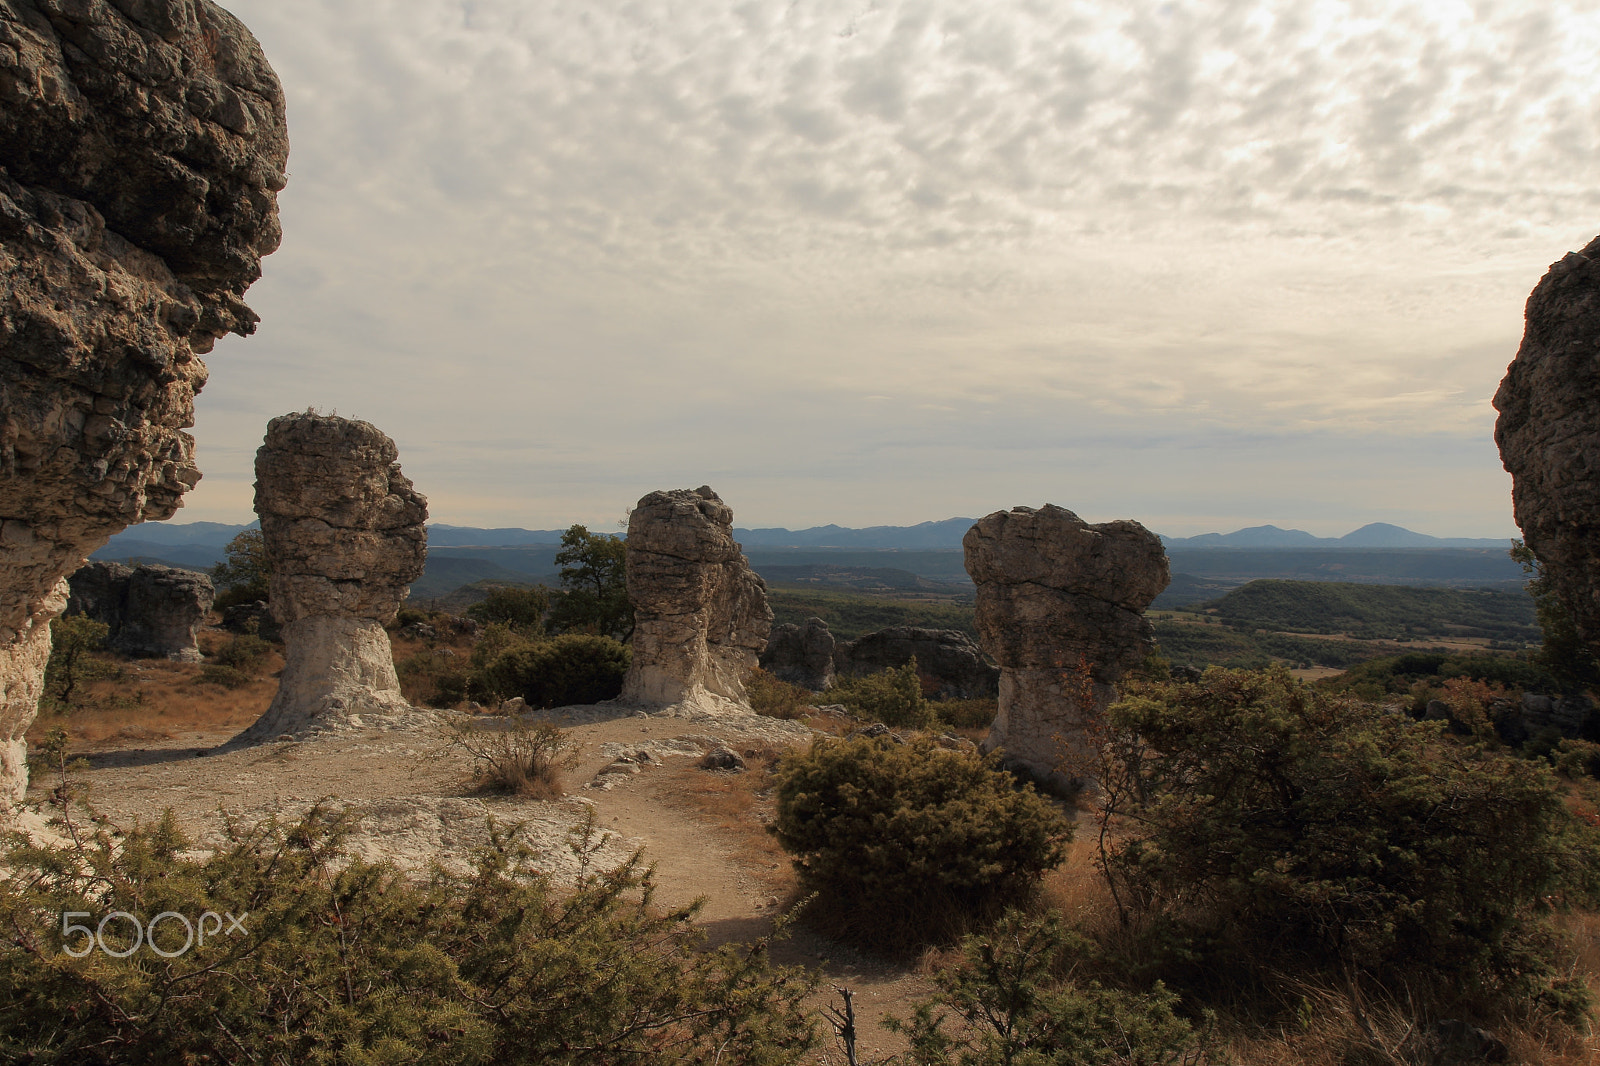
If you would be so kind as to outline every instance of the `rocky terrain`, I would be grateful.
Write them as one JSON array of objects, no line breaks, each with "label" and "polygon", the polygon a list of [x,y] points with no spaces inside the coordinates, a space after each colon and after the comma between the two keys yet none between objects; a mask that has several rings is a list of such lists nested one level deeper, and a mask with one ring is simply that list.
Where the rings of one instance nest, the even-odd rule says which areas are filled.
[{"label": "rocky terrain", "polygon": [[226,333],[250,334],[257,319],[241,298],[280,239],[275,194],[284,187],[287,150],[282,92],[256,41],[241,23],[209,0],[147,0],[131,5],[92,0],[65,6],[40,0],[2,0],[0,10],[0,258],[7,284],[0,291],[0,711],[0,802],[20,795],[25,783],[22,736],[36,712],[48,644],[48,621],[65,605],[65,578],[112,535],[132,523],[169,518],[200,474],[194,462],[193,401],[207,378],[202,356]]},{"label": "rocky terrain", "polygon": [[216,594],[208,576],[170,567],[145,565],[132,568],[113,563],[90,562],[70,576],[67,614],[82,614],[108,626],[107,648],[137,657],[158,657],[191,662],[202,661],[196,635],[207,619]]}]

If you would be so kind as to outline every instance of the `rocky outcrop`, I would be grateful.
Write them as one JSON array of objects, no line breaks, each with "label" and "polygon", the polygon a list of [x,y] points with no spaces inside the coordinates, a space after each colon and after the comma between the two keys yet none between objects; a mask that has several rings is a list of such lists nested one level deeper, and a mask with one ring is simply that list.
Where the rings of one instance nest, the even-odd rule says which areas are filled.
[{"label": "rocky outcrop", "polygon": [[982,646],[1000,665],[998,712],[984,748],[1003,748],[1007,757],[1039,777],[1062,782],[1090,777],[1085,731],[1115,698],[1115,683],[1153,648],[1152,630],[1142,611],[1169,583],[1168,563],[1159,538],[1135,521],[1115,521],[1091,526],[1064,508],[1048,505],[1038,509],[1021,507],[992,514],[978,521],[964,537],[965,565],[976,586],[976,620]]},{"label": "rocky outcrop", "polygon": [[998,694],[999,669],[986,661],[979,646],[966,634],[957,630],[943,630],[898,626],[867,634],[837,647],[833,656],[839,675],[866,675],[901,666],[916,658],[918,675],[938,699],[962,699],[992,697]]},{"label": "rocky outcrop", "polygon": [[239,739],[258,740],[359,723],[359,714],[399,713],[410,709],[401,695],[385,626],[393,621],[411,583],[422,574],[426,552],[426,501],[400,471],[395,443],[370,423],[308,412],[273,418],[256,459],[256,506],[271,574],[269,600],[285,645],[285,665],[277,695],[268,710]]},{"label": "rocky outcrop", "polygon": [[728,703],[748,707],[744,681],[767,643],[772,617],[762,579],[753,571],[732,536],[733,513],[708,486],[697,489],[653,492],[642,498],[630,516],[626,541],[626,583],[635,618],[631,663],[620,699],[627,703],[650,706],[681,705],[715,711],[725,709]]},{"label": "rocky outcrop", "polygon": [[759,657],[761,667],[778,679],[815,691],[826,689],[835,677],[834,655],[836,643],[826,623],[821,618],[811,617],[802,625],[787,623],[772,627],[766,647]]},{"label": "rocky outcrop", "polygon": [[202,659],[196,639],[216,597],[210,578],[202,573],[164,566],[144,565],[132,569],[117,563],[91,562],[70,576],[67,614],[83,614],[108,626],[107,648],[129,655],[199,663]]},{"label": "rocky outcrop", "polygon": [[253,37],[235,18],[208,0],[0,0],[0,339],[0,680],[0,797],[19,797],[25,786],[18,759],[24,731],[36,713],[41,670],[48,655],[48,621],[64,603],[64,579],[114,533],[135,522],[168,518],[199,477],[188,427],[207,370],[199,358],[225,333],[249,334],[257,320],[241,299],[280,237],[274,196],[283,187],[287,153],[282,92]]},{"label": "rocky outcrop", "polygon": [[1512,474],[1514,517],[1588,645],[1600,654],[1600,240],[1599,236],[1580,252],[1570,253],[1552,266],[1526,301],[1524,339],[1493,400],[1499,415],[1494,433],[1505,469]]}]

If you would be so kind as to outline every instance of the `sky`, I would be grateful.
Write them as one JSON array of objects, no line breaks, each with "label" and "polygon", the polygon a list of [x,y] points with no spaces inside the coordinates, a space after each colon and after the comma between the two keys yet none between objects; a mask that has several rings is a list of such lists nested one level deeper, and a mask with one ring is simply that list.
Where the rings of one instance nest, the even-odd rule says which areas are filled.
[{"label": "sky", "polygon": [[308,407],[370,421],[389,434],[436,521],[457,525],[612,528],[646,491],[711,484],[746,526],[897,525],[1055,502],[1093,521],[1130,517],[1174,537],[1268,523],[1334,536],[1378,520],[1441,536],[1514,536],[1509,485],[1493,444],[1491,397],[1521,339],[1523,301],[1550,264],[1600,233],[1600,10],[1586,3],[1073,2],[1069,0],[592,0],[224,0],[257,36],[285,87],[291,148],[281,244],[247,298],[263,319],[255,336],[219,341],[194,427],[203,479],[176,520],[248,521],[254,453],[271,416]]}]

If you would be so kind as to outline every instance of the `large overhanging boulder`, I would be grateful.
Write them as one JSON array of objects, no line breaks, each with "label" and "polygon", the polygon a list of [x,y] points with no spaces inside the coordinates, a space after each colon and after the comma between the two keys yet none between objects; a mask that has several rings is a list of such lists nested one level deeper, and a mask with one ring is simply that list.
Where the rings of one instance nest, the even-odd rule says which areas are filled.
[{"label": "large overhanging boulder", "polygon": [[1579,635],[1600,655],[1600,240],[1599,236],[1580,252],[1572,252],[1551,266],[1526,302],[1524,339],[1493,400],[1499,415],[1494,433],[1505,469],[1512,474],[1514,518],[1574,620]]},{"label": "large overhanging boulder", "polygon": [[194,461],[193,400],[207,378],[202,356],[226,333],[249,334],[257,319],[241,298],[280,239],[275,194],[284,186],[287,150],[282,89],[251,34],[236,18],[207,0],[0,0],[0,344],[0,695],[0,809],[26,791],[24,733],[35,716],[49,644],[48,622],[65,604],[65,578],[114,533],[133,523],[170,518],[200,476]]}]

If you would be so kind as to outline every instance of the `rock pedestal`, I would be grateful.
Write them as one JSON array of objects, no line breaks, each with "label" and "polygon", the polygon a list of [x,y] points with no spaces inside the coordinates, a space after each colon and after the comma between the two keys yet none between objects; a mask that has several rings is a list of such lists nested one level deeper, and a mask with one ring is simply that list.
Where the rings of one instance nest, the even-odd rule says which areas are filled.
[{"label": "rock pedestal", "polygon": [[826,689],[835,676],[834,656],[836,643],[826,623],[821,618],[811,617],[802,625],[787,623],[772,627],[766,647],[760,656],[760,667],[778,679],[815,691]]},{"label": "rock pedestal", "polygon": [[395,713],[411,709],[400,693],[385,625],[392,622],[413,581],[422,574],[426,553],[426,501],[399,470],[396,444],[370,423],[307,412],[273,418],[256,458],[256,506],[271,571],[269,603],[282,630],[286,664],[277,694],[268,711],[238,739],[252,741],[359,723],[359,715]]},{"label": "rock pedestal", "polygon": [[205,621],[216,595],[209,576],[192,571],[157,565],[143,565],[132,569],[117,563],[91,562],[70,576],[67,613],[82,614],[108,625],[107,648],[129,655],[192,662],[202,661],[196,637]]},{"label": "rock pedestal", "polygon": [[626,545],[626,579],[629,598],[635,612],[631,662],[620,699],[626,703],[647,706],[683,705],[709,710],[748,705],[744,682],[766,644],[772,619],[762,579],[756,575],[732,537],[733,513],[708,486],[697,489],[653,492],[642,498],[630,516]]},{"label": "rock pedestal", "polygon": [[1580,636],[1600,655],[1600,240],[1599,236],[1580,252],[1572,252],[1551,267],[1526,302],[1524,338],[1493,400],[1499,415],[1494,433],[1504,467],[1513,476],[1513,514],[1526,542],[1553,580],[1555,591],[1572,615]]},{"label": "rock pedestal", "polygon": [[82,1],[64,5],[50,0],[6,0],[0,9],[0,506],[0,801],[20,797],[27,784],[15,754],[35,713],[48,646],[48,622],[64,603],[62,580],[116,532],[136,522],[169,518],[199,476],[193,458],[193,399],[207,378],[202,356],[221,335],[252,332],[256,318],[241,298],[280,239],[275,196],[284,185],[287,153],[282,92],[253,37],[234,17],[208,0]]},{"label": "rock pedestal", "polygon": [[1169,584],[1168,562],[1158,537],[1133,520],[1089,525],[1068,510],[1050,504],[1039,509],[1021,507],[992,514],[978,521],[964,537],[965,565],[976,586],[976,621],[982,646],[1000,665],[998,714],[983,747],[1004,749],[1006,757],[1040,778],[1065,783],[1089,779],[1092,753],[1086,731],[1116,697],[1115,683],[1153,647],[1152,630],[1142,611]]}]

